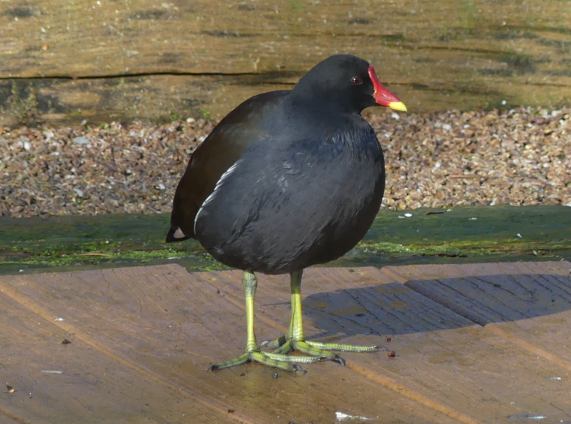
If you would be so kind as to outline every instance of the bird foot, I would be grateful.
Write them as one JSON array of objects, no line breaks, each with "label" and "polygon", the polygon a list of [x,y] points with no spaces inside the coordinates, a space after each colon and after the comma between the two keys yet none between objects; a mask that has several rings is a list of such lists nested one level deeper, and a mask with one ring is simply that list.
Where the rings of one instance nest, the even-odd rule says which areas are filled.
[{"label": "bird foot", "polygon": [[263,343],[262,346],[267,347],[274,348],[273,354],[285,355],[293,351],[298,351],[323,360],[330,360],[345,366],[345,359],[334,352],[374,352],[379,350],[379,346],[363,346],[347,344],[329,343],[325,343],[293,339],[282,336],[272,341]]},{"label": "bird foot", "polygon": [[281,369],[289,372],[302,373],[306,372],[299,364],[301,363],[306,364],[320,361],[323,358],[316,356],[300,356],[294,355],[290,356],[272,352],[264,352],[258,350],[248,351],[241,355],[233,359],[209,366],[209,370],[215,371],[240,365],[250,362],[257,362],[269,366]]}]

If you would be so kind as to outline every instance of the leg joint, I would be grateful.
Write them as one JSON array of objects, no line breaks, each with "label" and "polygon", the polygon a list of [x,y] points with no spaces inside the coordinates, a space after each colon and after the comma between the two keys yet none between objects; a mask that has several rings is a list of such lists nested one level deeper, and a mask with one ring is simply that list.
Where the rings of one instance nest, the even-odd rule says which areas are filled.
[{"label": "leg joint", "polygon": [[253,297],[255,294],[257,286],[257,280],[255,274],[252,273],[245,270],[243,278],[243,283],[245,294],[245,295],[249,297],[249,296]]}]

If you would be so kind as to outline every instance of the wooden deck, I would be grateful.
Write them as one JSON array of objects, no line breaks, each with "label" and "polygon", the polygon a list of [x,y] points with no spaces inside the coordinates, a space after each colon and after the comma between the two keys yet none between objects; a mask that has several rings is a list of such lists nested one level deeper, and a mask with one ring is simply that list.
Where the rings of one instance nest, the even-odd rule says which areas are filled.
[{"label": "wooden deck", "polygon": [[[215,373],[206,371],[209,364],[240,353],[244,340],[244,316],[239,272],[189,273],[179,265],[168,265],[58,273],[0,276],[0,382],[0,424],[29,423],[316,423],[352,422],[405,423],[571,423],[571,263],[562,262],[411,266],[375,268],[317,268],[306,271],[303,290],[306,333],[313,338],[361,343],[381,343],[386,350],[372,354],[346,354],[347,367],[329,363],[309,364],[307,375],[293,376],[254,364]],[[257,332],[260,340],[272,338],[287,329],[289,290],[286,277],[261,276],[257,299]]]}]

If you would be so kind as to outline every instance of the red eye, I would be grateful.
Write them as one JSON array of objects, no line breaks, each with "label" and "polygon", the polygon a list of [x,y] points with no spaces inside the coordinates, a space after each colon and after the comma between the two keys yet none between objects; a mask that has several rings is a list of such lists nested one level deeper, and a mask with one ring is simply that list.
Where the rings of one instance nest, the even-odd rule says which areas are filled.
[{"label": "red eye", "polygon": [[363,84],[363,80],[360,76],[356,75],[352,77],[351,80],[352,85],[356,86],[361,85]]}]

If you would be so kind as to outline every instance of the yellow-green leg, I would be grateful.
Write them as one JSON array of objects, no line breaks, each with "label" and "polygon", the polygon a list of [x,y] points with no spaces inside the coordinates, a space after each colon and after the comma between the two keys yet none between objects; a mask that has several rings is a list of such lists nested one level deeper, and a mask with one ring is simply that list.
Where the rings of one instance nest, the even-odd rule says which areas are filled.
[{"label": "yellow-green leg", "polygon": [[378,346],[362,346],[346,344],[328,343],[323,343],[305,340],[303,329],[301,291],[301,287],[302,271],[291,272],[291,318],[288,336],[283,338],[283,336],[268,344],[270,346],[278,346],[274,353],[284,355],[294,350],[300,351],[311,356],[334,361],[343,365],[345,364],[345,360],[334,352],[373,352],[378,350]]},{"label": "yellow-green leg", "polygon": [[241,355],[233,359],[220,363],[212,365],[209,369],[213,371],[240,365],[251,361],[278,368],[288,371],[304,371],[297,363],[309,363],[318,361],[322,358],[313,356],[288,356],[284,354],[267,352],[262,352],[257,345],[254,329],[254,305],[255,293],[257,286],[257,281],[255,275],[250,272],[244,272],[243,283],[245,294],[247,332],[246,351]]}]

